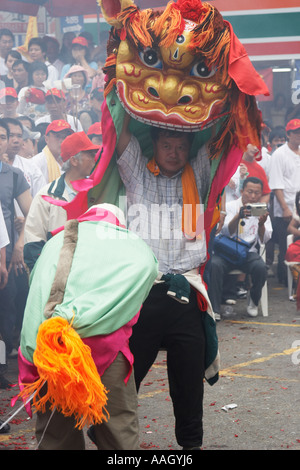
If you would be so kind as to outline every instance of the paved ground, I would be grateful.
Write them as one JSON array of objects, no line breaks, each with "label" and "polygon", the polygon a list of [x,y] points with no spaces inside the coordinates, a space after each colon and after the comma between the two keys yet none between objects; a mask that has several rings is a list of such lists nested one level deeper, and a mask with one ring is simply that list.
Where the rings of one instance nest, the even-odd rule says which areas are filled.
[{"label": "paved ground", "polygon": [[[239,301],[235,308],[235,315],[219,322],[217,326],[221,359],[221,370],[219,382],[213,386],[205,385],[204,416],[204,435],[203,450],[300,450],[299,397],[300,371],[299,367],[300,355],[300,312],[297,312],[295,303],[288,301],[287,289],[277,284],[275,278],[268,278],[269,316],[252,319],[245,314],[245,301]],[[174,424],[171,401],[169,395],[165,353],[161,352],[142,385],[139,396],[140,438],[141,449],[156,451],[161,450],[180,450],[174,436]],[[11,432],[7,434],[0,434],[0,450],[30,450],[36,448],[36,441],[34,435],[34,419],[29,419],[23,410],[15,418],[11,423]],[[10,400],[16,393],[16,388],[8,391],[0,390],[0,416],[3,420],[11,411]],[[17,360],[10,359],[8,377],[15,382],[17,378]],[[95,446],[87,440],[87,448],[95,451]],[[225,411],[223,407],[234,404],[234,408]]]}]

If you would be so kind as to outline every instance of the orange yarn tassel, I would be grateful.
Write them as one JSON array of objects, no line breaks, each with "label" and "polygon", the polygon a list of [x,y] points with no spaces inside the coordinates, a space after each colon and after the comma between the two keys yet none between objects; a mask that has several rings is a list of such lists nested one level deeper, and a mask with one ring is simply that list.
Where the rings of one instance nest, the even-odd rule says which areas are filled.
[{"label": "orange yarn tassel", "polygon": [[[36,349],[33,356],[33,360],[39,374],[39,380],[32,384],[27,384],[18,396],[26,398],[36,391],[37,392],[33,399],[33,404],[37,411],[45,412],[45,406],[48,401],[51,410],[55,408],[66,416],[74,416],[76,420],[76,428],[81,429],[86,425],[101,423],[108,420],[109,416],[105,407],[107,403],[107,391],[103,385],[91,354],[90,348],[82,342],[81,338],[68,322],[68,321],[60,317],[52,317],[41,324],[38,332]],[[46,394],[39,396],[45,381],[47,389]]]}]

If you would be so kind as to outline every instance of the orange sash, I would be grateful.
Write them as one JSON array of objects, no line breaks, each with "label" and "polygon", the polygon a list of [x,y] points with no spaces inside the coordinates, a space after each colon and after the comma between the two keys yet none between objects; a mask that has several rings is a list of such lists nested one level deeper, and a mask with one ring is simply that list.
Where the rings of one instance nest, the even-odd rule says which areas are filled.
[{"label": "orange sash", "polygon": [[[197,187],[194,172],[190,164],[188,162],[184,168],[181,178],[182,184],[183,201],[182,216],[182,230],[185,236],[190,239],[195,239],[193,238],[201,239],[202,237],[200,232],[198,235],[197,224],[200,220],[200,201]],[[160,174],[160,170],[154,158],[152,158],[147,165],[150,172],[157,176]]]}]

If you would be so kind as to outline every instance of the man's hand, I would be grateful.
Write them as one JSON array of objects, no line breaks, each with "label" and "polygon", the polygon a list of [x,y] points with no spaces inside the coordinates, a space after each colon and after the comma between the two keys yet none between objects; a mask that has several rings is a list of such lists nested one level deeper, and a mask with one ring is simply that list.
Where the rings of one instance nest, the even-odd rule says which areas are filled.
[{"label": "man's hand", "polygon": [[22,274],[25,269],[25,265],[24,261],[23,252],[24,247],[18,240],[15,245],[14,248],[10,264],[8,270],[8,274],[13,269],[16,275]]},{"label": "man's hand", "polygon": [[265,223],[269,214],[268,211],[267,213],[259,217],[259,221],[258,223],[259,227],[265,226],[264,225]]},{"label": "man's hand", "polygon": [[285,207],[283,210],[283,217],[286,222],[290,222],[292,219],[292,215],[293,217],[292,213],[288,207]]}]

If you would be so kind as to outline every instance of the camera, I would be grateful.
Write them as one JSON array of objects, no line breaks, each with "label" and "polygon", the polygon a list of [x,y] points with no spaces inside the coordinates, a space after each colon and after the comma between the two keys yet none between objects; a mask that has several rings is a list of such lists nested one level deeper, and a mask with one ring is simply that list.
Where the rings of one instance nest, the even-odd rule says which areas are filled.
[{"label": "camera", "polygon": [[250,209],[250,215],[252,216],[259,217],[266,214],[268,211],[268,207],[266,203],[251,203],[253,204],[249,204],[246,206],[249,211]]}]

